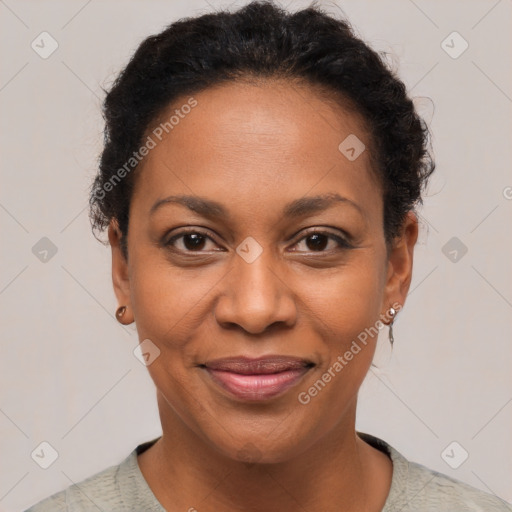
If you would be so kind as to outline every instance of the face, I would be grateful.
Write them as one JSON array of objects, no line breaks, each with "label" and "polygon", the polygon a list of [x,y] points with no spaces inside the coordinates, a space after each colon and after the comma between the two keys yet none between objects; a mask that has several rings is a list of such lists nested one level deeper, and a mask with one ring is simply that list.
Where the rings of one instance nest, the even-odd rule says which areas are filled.
[{"label": "face", "polygon": [[[404,304],[411,277],[413,248],[417,233],[416,218],[410,213],[393,249],[387,255],[383,229],[382,191],[370,168],[370,139],[360,116],[324,99],[314,88],[281,82],[258,84],[225,84],[194,95],[195,107],[180,109],[190,98],[176,103],[163,118],[168,120],[177,108],[180,114],[163,138],[152,136],[155,142],[138,173],[130,209],[127,262],[119,249],[119,233],[113,223],[108,231],[113,253],[113,281],[119,304],[128,305],[128,320],[135,320],[141,343],[144,339],[150,355],[148,370],[157,388],[163,431],[178,420],[207,444],[233,459],[247,458],[248,447],[257,447],[257,459],[269,462],[288,460],[331,434],[353,431],[357,392],[371,363],[380,320],[394,303]],[[353,134],[367,147],[355,160],[339,150],[339,144]]]}]

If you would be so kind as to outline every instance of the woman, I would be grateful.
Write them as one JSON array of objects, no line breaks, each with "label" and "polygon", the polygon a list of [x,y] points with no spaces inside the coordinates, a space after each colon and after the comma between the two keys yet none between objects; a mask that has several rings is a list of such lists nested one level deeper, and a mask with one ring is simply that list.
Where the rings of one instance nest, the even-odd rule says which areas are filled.
[{"label": "woman", "polygon": [[411,462],[382,440],[355,430],[357,393],[373,359],[378,332],[387,323],[392,344],[392,323],[405,302],[411,279],[418,224],[414,209],[435,166],[428,152],[429,133],[406,94],[404,86],[365,43],[354,36],[348,24],[311,7],[291,15],[267,2],[254,2],[236,12],[212,14],[176,22],[159,34],[145,39],[105,99],[106,138],[99,171],[91,191],[91,216],[94,229],[108,229],[114,289],[119,303],[116,318],[126,326],[136,321],[141,355],[156,386],[163,436],[139,445],[121,464],[107,469],[31,507],[30,512],[65,510],[224,511],[441,511],[512,510],[504,501]]}]

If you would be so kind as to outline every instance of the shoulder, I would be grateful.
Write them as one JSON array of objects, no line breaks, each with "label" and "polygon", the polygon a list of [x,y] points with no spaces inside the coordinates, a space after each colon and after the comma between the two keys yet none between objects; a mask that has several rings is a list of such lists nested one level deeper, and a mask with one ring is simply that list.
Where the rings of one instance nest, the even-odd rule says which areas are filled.
[{"label": "shoulder", "polygon": [[139,468],[137,456],[156,442],[160,438],[156,438],[138,445],[120,464],[111,466],[42,500],[24,512],[65,512],[69,511],[76,512],[98,510],[113,512],[125,512],[129,510],[143,510],[147,512],[166,512],[152,492]]},{"label": "shoulder", "polygon": [[393,512],[397,510],[405,512],[512,512],[512,506],[498,497],[479,490],[469,485],[417,463],[409,461],[393,447],[376,437],[359,433],[361,438],[376,448],[388,454],[393,461],[393,473],[390,491],[382,512]]},{"label": "shoulder", "polygon": [[69,510],[76,511],[89,510],[94,509],[115,511],[120,510],[119,505],[119,495],[116,484],[116,475],[121,465],[111,466],[40,501],[24,512],[65,512]]},{"label": "shoulder", "polygon": [[448,476],[413,462],[408,462],[408,476],[406,482],[410,503],[415,510],[442,511],[494,512],[512,512],[512,506],[496,496],[489,494]]}]

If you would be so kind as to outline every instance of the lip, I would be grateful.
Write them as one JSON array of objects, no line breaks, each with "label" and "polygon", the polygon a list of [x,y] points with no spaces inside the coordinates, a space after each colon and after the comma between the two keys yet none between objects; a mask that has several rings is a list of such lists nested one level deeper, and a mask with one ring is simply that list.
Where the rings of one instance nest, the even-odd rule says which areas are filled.
[{"label": "lip", "polygon": [[200,365],[210,376],[213,382],[238,399],[249,401],[261,401],[270,399],[281,395],[299,382],[303,377],[314,365],[311,361],[291,356],[274,355],[256,358],[242,357],[233,357],[214,360]]}]

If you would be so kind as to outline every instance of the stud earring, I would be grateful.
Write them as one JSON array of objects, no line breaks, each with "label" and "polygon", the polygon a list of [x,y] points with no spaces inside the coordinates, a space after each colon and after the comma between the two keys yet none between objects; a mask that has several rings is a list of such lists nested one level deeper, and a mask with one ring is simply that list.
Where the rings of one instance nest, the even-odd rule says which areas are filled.
[{"label": "stud earring", "polygon": [[118,322],[122,323],[121,320],[125,313],[127,309],[127,307],[125,306],[120,306],[116,311],[115,315]]}]

